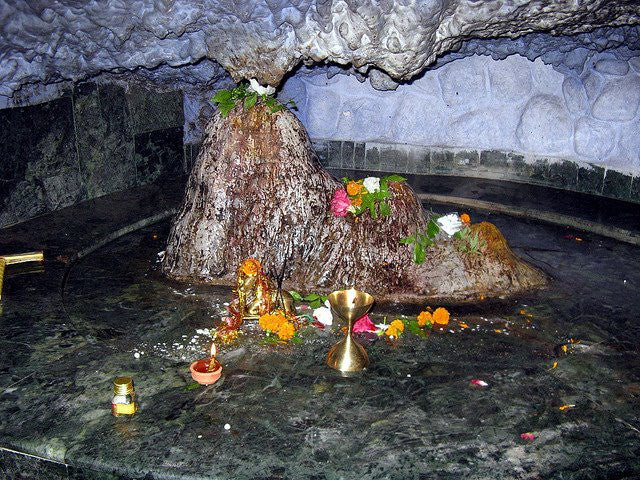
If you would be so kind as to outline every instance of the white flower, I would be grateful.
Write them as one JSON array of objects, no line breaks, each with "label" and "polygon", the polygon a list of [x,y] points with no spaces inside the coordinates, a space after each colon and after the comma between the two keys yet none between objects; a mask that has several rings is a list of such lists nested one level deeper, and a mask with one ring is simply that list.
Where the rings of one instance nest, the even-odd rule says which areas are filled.
[{"label": "white flower", "polygon": [[271,86],[268,86],[264,87],[259,84],[256,79],[253,78],[249,80],[250,84],[248,88],[249,91],[253,91],[260,95],[271,95],[275,92],[275,88]]},{"label": "white flower", "polygon": [[347,211],[350,213],[355,214],[356,212],[356,207],[352,206],[354,205],[349,205],[351,206],[347,207]]},{"label": "white flower", "polygon": [[461,222],[457,213],[452,213],[445,216],[438,218],[436,222],[441,228],[443,230],[450,236],[454,235],[456,232],[460,231],[463,227],[463,223]]},{"label": "white flower", "polygon": [[363,186],[365,187],[368,192],[372,193],[376,192],[380,190],[380,178],[378,177],[366,177],[363,181]]},{"label": "white flower", "polygon": [[375,324],[375,325],[379,330],[384,331],[390,326],[386,324]]},{"label": "white flower", "polygon": [[326,307],[320,307],[313,310],[313,315],[316,319],[316,320],[325,325],[328,326],[332,325],[332,318],[333,320],[332,314],[330,308]]}]

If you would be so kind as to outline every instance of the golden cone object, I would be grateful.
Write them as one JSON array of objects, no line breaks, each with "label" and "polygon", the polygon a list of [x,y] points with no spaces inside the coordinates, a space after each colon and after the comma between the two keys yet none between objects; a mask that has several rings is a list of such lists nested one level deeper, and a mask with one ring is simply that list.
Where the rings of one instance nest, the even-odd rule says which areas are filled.
[{"label": "golden cone object", "polygon": [[331,348],[327,355],[327,363],[330,367],[338,370],[344,373],[352,373],[360,371],[368,367],[369,361],[367,353],[363,346],[358,343],[352,336],[353,325],[354,321],[366,314],[370,309],[374,301],[372,296],[364,292],[353,289],[335,291],[330,294],[328,299],[332,309],[337,316],[347,321],[348,325],[348,329],[346,337]]}]

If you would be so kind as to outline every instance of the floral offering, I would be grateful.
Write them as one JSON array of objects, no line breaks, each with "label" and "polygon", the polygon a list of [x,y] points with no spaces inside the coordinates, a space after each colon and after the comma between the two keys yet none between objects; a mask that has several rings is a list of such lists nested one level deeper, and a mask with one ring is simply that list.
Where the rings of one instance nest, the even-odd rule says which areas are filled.
[{"label": "floral offering", "polygon": [[384,334],[390,337],[399,338],[404,331],[405,327],[404,323],[399,319],[394,319],[385,331]]},{"label": "floral offering", "polygon": [[369,177],[359,180],[350,179],[346,177],[342,179],[345,187],[335,191],[331,203],[331,211],[335,216],[344,217],[349,213],[356,217],[366,211],[375,219],[379,216],[388,216],[392,211],[387,199],[391,197],[391,193],[389,187],[390,182],[402,182],[407,179],[398,175],[390,175],[381,178],[377,177]]},{"label": "floral offering", "polygon": [[277,309],[277,311],[260,316],[258,323],[261,328],[269,334],[277,335],[280,340],[287,341],[293,338],[296,332],[295,326],[283,311]]},{"label": "floral offering", "polygon": [[448,311],[443,307],[439,307],[434,311],[432,315],[433,319],[433,323],[441,326],[445,326],[449,324],[450,315]]},{"label": "floral offering", "polygon": [[429,327],[433,324],[433,320],[431,312],[427,311],[422,311],[417,317],[417,322],[420,327],[429,326]]}]

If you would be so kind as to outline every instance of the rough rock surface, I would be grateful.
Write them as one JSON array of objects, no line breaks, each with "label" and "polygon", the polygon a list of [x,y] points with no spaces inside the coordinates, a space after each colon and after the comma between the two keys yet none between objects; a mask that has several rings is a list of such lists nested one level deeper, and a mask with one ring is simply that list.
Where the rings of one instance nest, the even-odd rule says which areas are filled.
[{"label": "rough rock surface", "polygon": [[[463,56],[493,48],[481,42],[506,36],[508,41],[497,48],[497,56],[524,49],[534,56],[546,54],[550,63],[567,65],[584,62],[585,52],[572,53],[570,49],[558,49],[553,39],[591,31],[598,27],[611,29],[592,38],[586,33],[578,43],[601,49],[629,44],[629,37],[637,38],[637,30],[627,27],[640,23],[640,5],[634,1],[564,0],[554,2],[497,0],[478,2],[473,0],[377,2],[259,0],[193,2],[189,0],[160,0],[81,2],[75,0],[14,2],[1,0],[0,8],[0,95],[9,96],[24,85],[83,79],[107,72],[118,74],[135,71],[160,81],[172,82],[173,70],[210,61],[225,68],[235,80],[256,77],[263,83],[278,84],[285,74],[301,63],[326,62],[352,66],[364,73],[372,66],[388,75],[389,80],[376,74],[373,81],[382,88],[394,88],[393,80],[409,80],[445,53],[459,49],[465,40],[479,39],[459,53]],[[521,43],[510,40],[537,32]]]},{"label": "rough rock surface", "polygon": [[358,217],[338,217],[332,214],[329,207],[333,193],[343,185],[322,169],[312,152],[306,131],[296,117],[286,110],[270,116],[265,107],[258,106],[248,110],[238,107],[224,120],[218,115],[207,128],[208,135],[191,174],[183,207],[172,227],[163,267],[166,274],[179,279],[212,283],[233,283],[238,264],[248,257],[259,258],[267,272],[276,272],[287,266],[286,284],[302,291],[328,291],[347,286],[356,286],[373,294],[380,300],[422,301],[429,299],[469,301],[481,296],[507,295],[543,285],[546,280],[540,272],[517,259],[495,227],[487,223],[472,226],[486,242],[485,254],[462,253],[455,240],[442,235],[429,250],[425,264],[413,264],[411,247],[399,244],[400,239],[427,227],[420,203],[411,189],[403,183],[391,183],[391,216],[374,219],[366,212]]},{"label": "rough rock surface", "polygon": [[[595,162],[600,165],[640,174],[640,154],[633,139],[640,136],[640,64],[632,59],[624,62],[608,51],[594,54],[578,71],[561,72],[537,59],[533,62],[519,55],[511,55],[503,60],[477,55],[457,60],[428,71],[408,84],[401,85],[393,92],[375,90],[368,82],[361,83],[353,76],[337,75],[329,79],[310,70],[300,72],[285,82],[282,89],[281,99],[295,97],[299,110],[295,112],[303,122],[314,140],[352,140],[433,147],[499,149],[525,154],[539,155],[584,162]],[[353,120],[353,116],[366,113],[366,121]]]}]

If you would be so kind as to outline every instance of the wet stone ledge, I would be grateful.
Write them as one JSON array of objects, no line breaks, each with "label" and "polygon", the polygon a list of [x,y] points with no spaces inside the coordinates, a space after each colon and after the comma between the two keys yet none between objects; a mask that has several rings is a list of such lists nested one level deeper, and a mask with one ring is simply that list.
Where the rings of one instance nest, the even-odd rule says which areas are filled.
[{"label": "wet stone ledge", "polygon": [[593,164],[550,157],[527,155],[507,151],[491,150],[453,149],[384,143],[323,140],[314,140],[312,144],[322,165],[330,169],[339,169],[390,172],[423,175],[440,175],[484,178],[517,182],[551,187],[640,203],[640,177],[627,174]]}]

